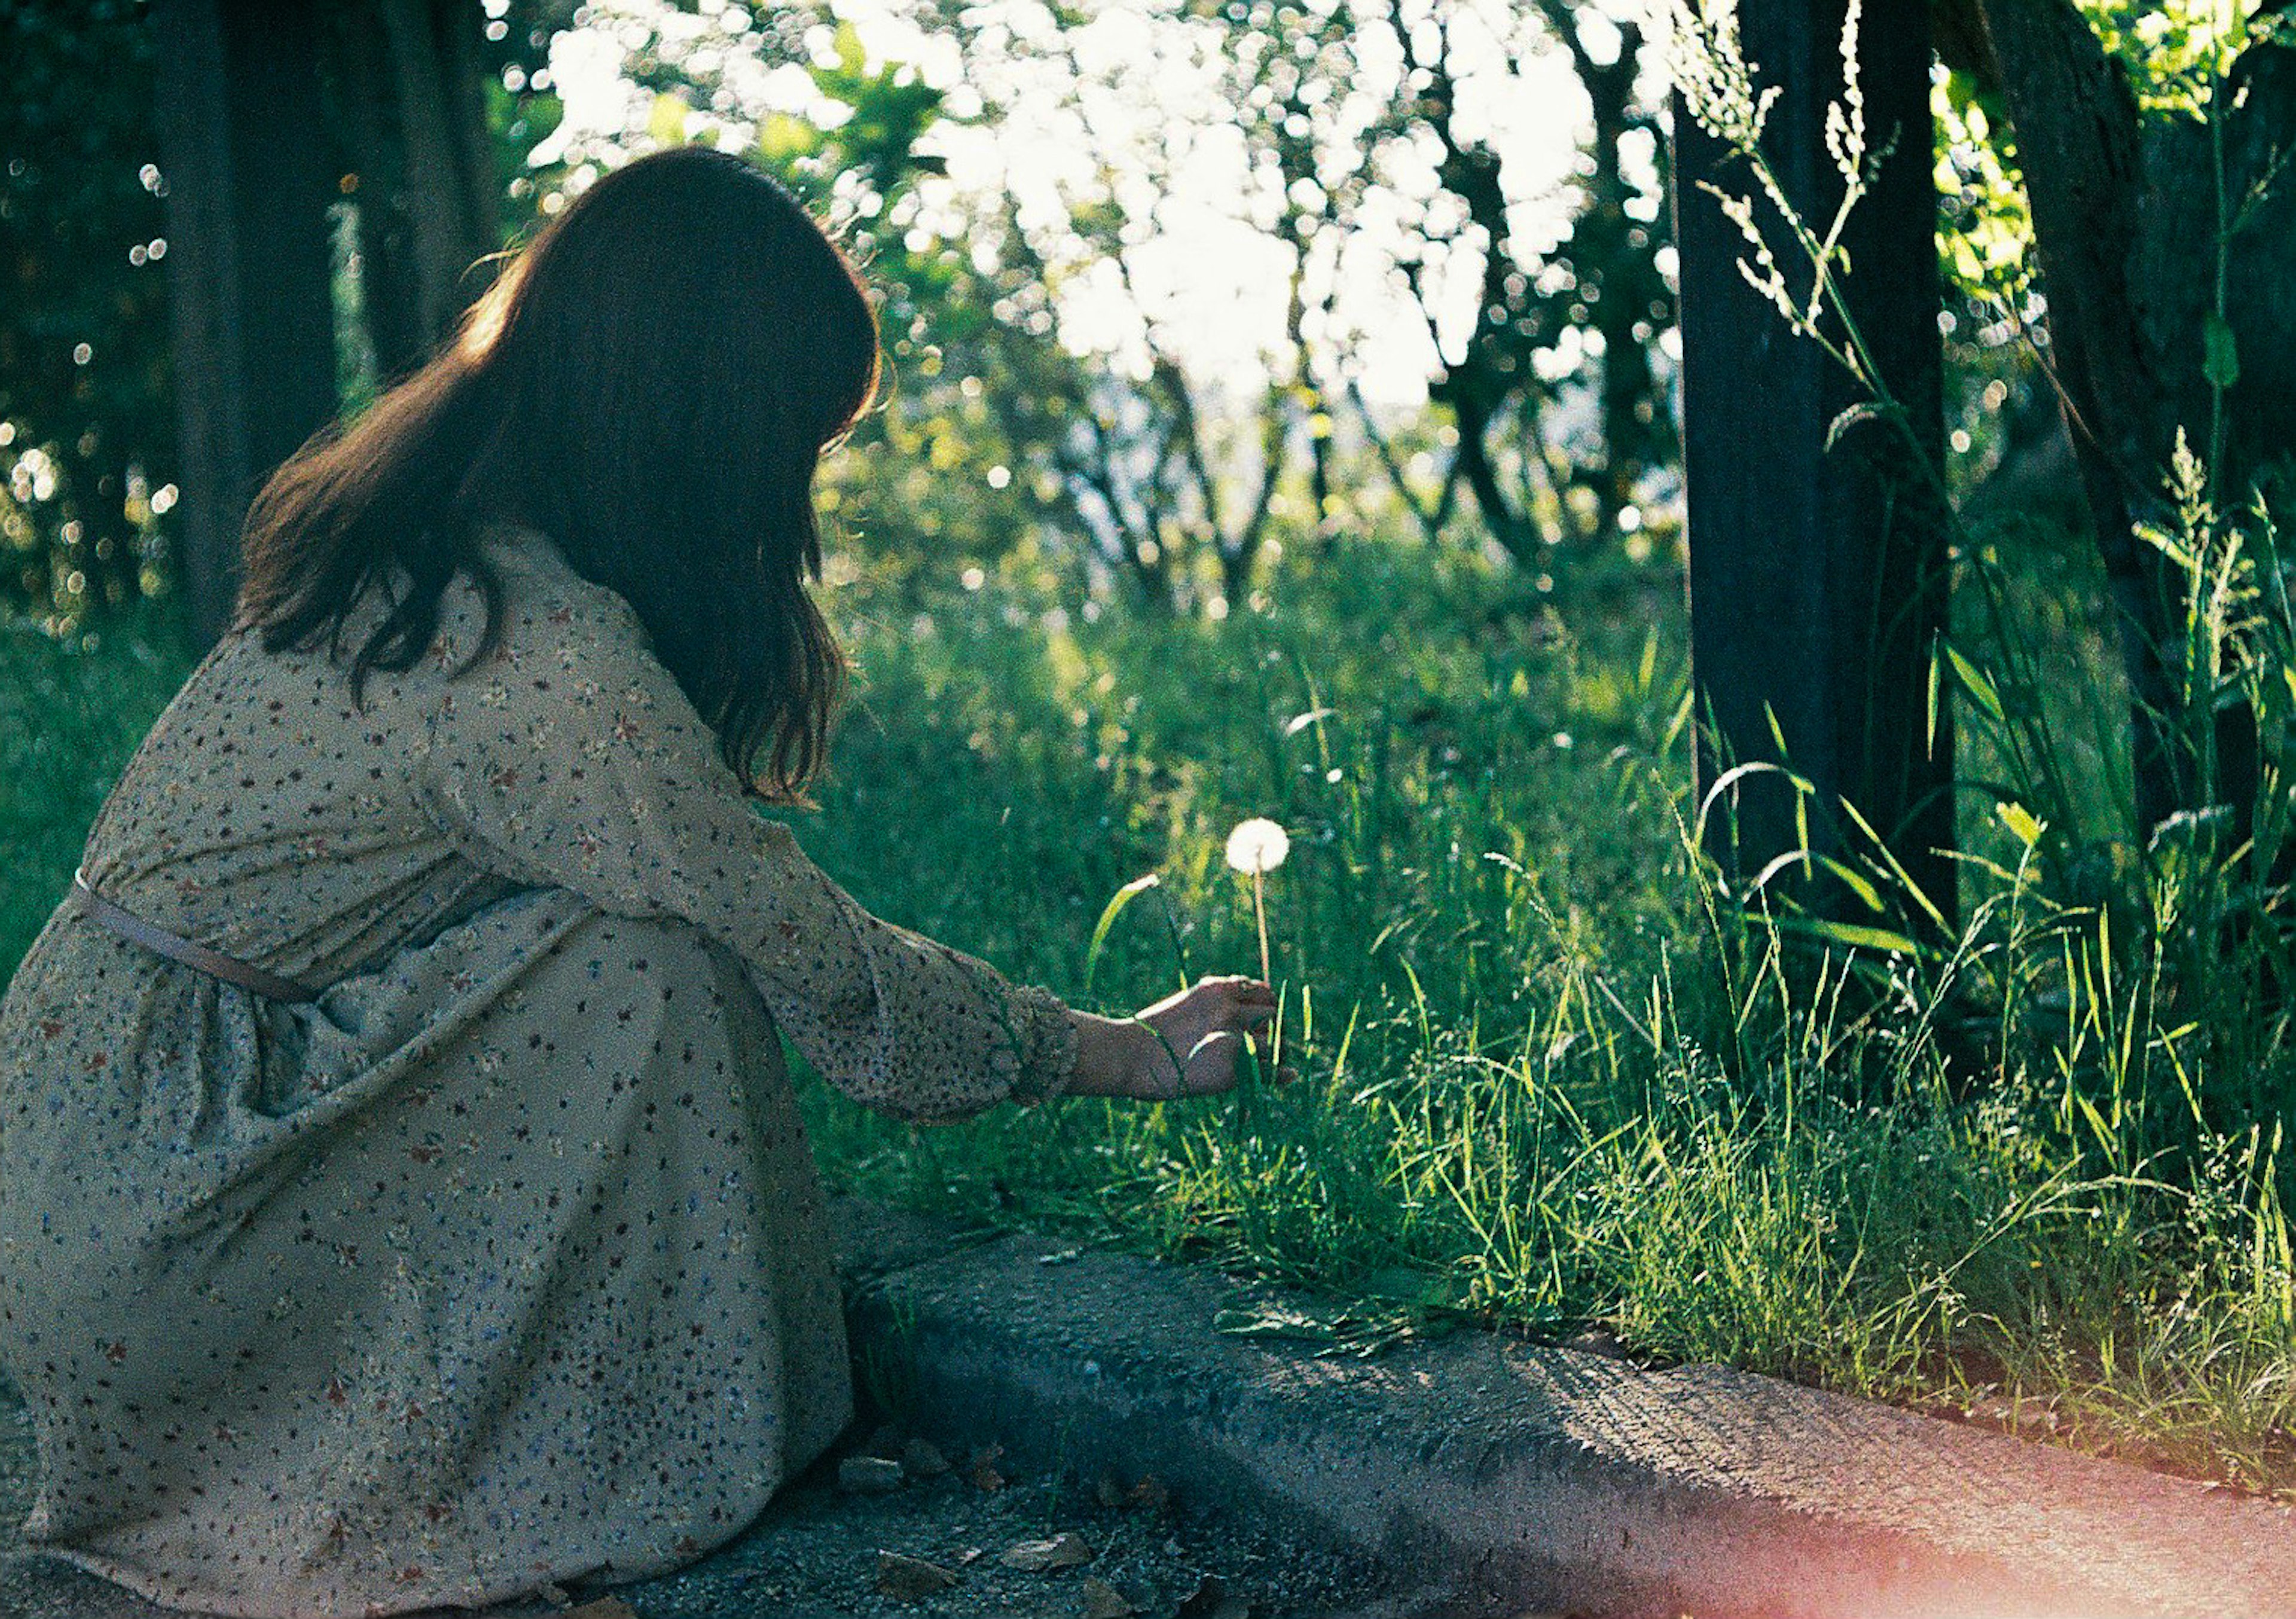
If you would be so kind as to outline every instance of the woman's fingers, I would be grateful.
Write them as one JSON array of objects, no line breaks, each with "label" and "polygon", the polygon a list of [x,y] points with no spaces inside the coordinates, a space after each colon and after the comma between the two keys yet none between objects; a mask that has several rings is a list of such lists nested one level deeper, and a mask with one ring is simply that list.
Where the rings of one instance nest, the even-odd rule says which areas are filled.
[{"label": "woman's fingers", "polygon": [[[1155,1099],[1211,1094],[1231,1090],[1251,1073],[1269,1071],[1265,1029],[1276,1016],[1280,997],[1267,982],[1241,975],[1206,975],[1192,986],[1141,1014],[1160,1023],[1175,1041],[1184,1075],[1176,1088],[1167,1059],[1161,1079],[1139,1093]],[[1282,1083],[1297,1075],[1289,1064],[1272,1075]]]},{"label": "woman's fingers", "polygon": [[1238,1083],[1242,1045],[1239,1035],[1226,1032],[1218,1032],[1206,1036],[1189,1054],[1185,1093],[1191,1095],[1211,1094],[1233,1089]]},{"label": "woman's fingers", "polygon": [[[1264,1045],[1242,1031],[1223,1028],[1208,1033],[1183,1052],[1185,1077],[1177,1090],[1161,1089],[1144,1092],[1155,1100],[1215,1094],[1233,1090],[1255,1074],[1266,1073],[1276,1086],[1293,1084],[1300,1077],[1298,1068],[1289,1062],[1275,1067],[1270,1074],[1266,1067],[1269,1055]],[[1168,1076],[1161,1083],[1170,1086]]]}]

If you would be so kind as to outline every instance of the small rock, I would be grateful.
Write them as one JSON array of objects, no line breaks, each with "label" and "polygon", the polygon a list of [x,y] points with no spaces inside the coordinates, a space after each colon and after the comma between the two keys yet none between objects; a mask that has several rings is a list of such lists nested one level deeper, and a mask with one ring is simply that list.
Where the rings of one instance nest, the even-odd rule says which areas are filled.
[{"label": "small rock", "polygon": [[970,1476],[974,1485],[985,1492],[994,1492],[1004,1487],[1006,1480],[995,1465],[1003,1453],[1003,1446],[997,1443],[991,1443],[975,1451],[970,1469]]},{"label": "small rock", "polygon": [[570,1594],[562,1587],[554,1582],[546,1582],[539,1588],[537,1594],[546,1602],[555,1607],[563,1609],[572,1607],[572,1599]]},{"label": "small rock", "polygon": [[901,1601],[914,1601],[957,1585],[959,1575],[931,1562],[881,1549],[877,1554],[875,1588],[880,1593]]},{"label": "small rock", "polygon": [[873,1456],[859,1455],[846,1458],[840,1463],[837,1475],[839,1488],[849,1494],[884,1494],[898,1491],[904,1482],[904,1470],[901,1462]]},{"label": "small rock", "polygon": [[1023,1572],[1040,1573],[1090,1563],[1095,1554],[1083,1538],[1072,1533],[1062,1533],[1049,1540],[1022,1541],[1008,1549],[998,1559],[1004,1566]]},{"label": "small rock", "polygon": [[2021,1435],[2029,1436],[2039,1435],[2053,1436],[2062,1432],[2062,1423],[2056,1410],[2050,1407],[2029,1402],[2018,1408],[2015,1418],[2015,1429]]},{"label": "small rock", "polygon": [[2024,1437],[2046,1437],[2057,1432],[2060,1421],[2054,1410],[2035,1401],[2013,1401],[1997,1397],[1979,1402],[1967,1408],[1968,1419]]},{"label": "small rock", "polygon": [[626,1602],[618,1598],[605,1598],[591,1601],[567,1612],[562,1619],[637,1619],[636,1613]]},{"label": "small rock", "polygon": [[1095,1577],[1087,1576],[1083,1582],[1083,1604],[1080,1619],[1128,1619],[1135,1610],[1131,1603],[1112,1586]]},{"label": "small rock", "polygon": [[942,1451],[930,1442],[920,1438],[913,1438],[901,1449],[899,1460],[910,1476],[919,1478],[932,1478],[943,1476],[952,1471],[952,1464]]},{"label": "small rock", "polygon": [[1562,1346],[1572,1351],[1621,1361],[1628,1359],[1627,1351],[1619,1338],[1606,1328],[1594,1327],[1582,1331],[1565,1341]]},{"label": "small rock", "polygon": [[1102,1508],[1113,1509],[1123,1505],[1127,1498],[1125,1490],[1113,1474],[1103,1472],[1095,1484],[1095,1498]]},{"label": "small rock", "polygon": [[1176,1619],[1250,1619],[1251,1606],[1250,1602],[1229,1591],[1223,1582],[1214,1576],[1203,1577],[1194,1592],[1183,1601],[1177,1611]]}]

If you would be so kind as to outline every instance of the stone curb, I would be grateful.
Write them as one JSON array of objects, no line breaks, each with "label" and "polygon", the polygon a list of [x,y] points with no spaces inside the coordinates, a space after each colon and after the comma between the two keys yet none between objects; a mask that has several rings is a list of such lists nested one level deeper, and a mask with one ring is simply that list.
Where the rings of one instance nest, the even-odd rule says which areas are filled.
[{"label": "stone curb", "polygon": [[[1611,1619],[2072,1619],[2135,1614],[2170,1619],[2296,1619],[2296,1512],[2201,1485],[1711,1365],[1648,1373],[1613,1360],[1475,1334],[1396,1347],[1368,1361],[1215,1330],[1219,1311],[1282,1309],[1286,1296],[1190,1267],[1074,1251],[1047,1239],[980,1234],[855,1199],[838,1201],[857,1360],[954,1455],[978,1441],[1007,1446],[1007,1470],[1037,1466],[1164,1480],[1184,1509],[1250,1514],[1380,1558],[1402,1590],[1424,1589],[1447,1614],[1566,1613]],[[157,1619],[162,1609],[12,1545],[0,1549],[0,1615],[26,1619]],[[701,1588],[724,1550],[684,1574],[624,1590],[651,1612],[731,1612]],[[12,1526],[29,1493],[29,1434],[12,1403],[0,1424],[0,1509]],[[673,1584],[702,1583],[672,1602]]]},{"label": "stone curb", "polygon": [[914,1419],[947,1448],[1000,1441],[1018,1462],[1163,1479],[1182,1503],[1270,1515],[1381,1557],[1401,1581],[1455,1590],[1471,1610],[1750,1619],[2064,1619],[2115,1614],[2222,1619],[2296,1615],[2296,1511],[2207,1486],[1710,1364],[1652,1372],[1611,1359],[1473,1333],[1398,1346],[1370,1361],[1215,1330],[1218,1312],[1281,1307],[1283,1296],[1194,1268],[1070,1250],[1043,1238],[967,1236],[947,1225],[848,1198],[837,1206],[854,1285],[857,1357],[914,1402]]}]

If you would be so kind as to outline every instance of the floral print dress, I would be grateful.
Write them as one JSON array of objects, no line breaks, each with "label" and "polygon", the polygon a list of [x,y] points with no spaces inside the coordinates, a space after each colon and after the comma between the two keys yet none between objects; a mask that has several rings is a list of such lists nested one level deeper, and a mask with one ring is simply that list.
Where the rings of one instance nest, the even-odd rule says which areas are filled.
[{"label": "floral print dress", "polygon": [[783,1036],[831,1083],[865,1103],[926,1121],[1057,1093],[1073,1076],[1076,1034],[1058,999],[862,910],[751,805],[624,600],[578,577],[541,536],[498,528],[485,541],[506,586],[500,647],[457,677],[484,622],[474,586],[451,586],[439,642],[414,670],[371,675],[361,707],[326,652],[274,654],[234,634],[201,663],[137,753],[92,830],[83,870],[97,892],[153,924],[323,993],[308,1003],[267,999],[131,942],[64,906],[42,932],[0,1004],[0,1361],[29,1403],[42,1468],[30,1541],[164,1603],[234,1615],[366,1615],[484,1603],[578,1576],[634,1577],[675,1566],[735,1533],[849,1419],[850,1395],[832,1240],[779,1043]]}]

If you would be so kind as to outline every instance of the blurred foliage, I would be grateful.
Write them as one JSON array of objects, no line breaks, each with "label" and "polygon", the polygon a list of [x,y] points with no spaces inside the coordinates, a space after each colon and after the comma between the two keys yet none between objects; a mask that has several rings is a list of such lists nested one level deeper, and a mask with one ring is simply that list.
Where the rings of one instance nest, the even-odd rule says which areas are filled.
[{"label": "blurred foliage", "polygon": [[151,124],[152,61],[143,6],[133,0],[86,0],[69,7],[26,0],[0,0],[0,61],[7,63],[8,92],[0,127],[0,604],[27,609],[60,628],[95,606],[117,606],[163,587],[168,575],[161,518],[175,496],[161,177]]},{"label": "blurred foliage", "polygon": [[2285,8],[2268,0],[2076,0],[2107,50],[2125,69],[2141,107],[2147,111],[2202,115],[2209,110],[2212,82],[2228,76],[2240,52],[2276,33],[2284,43],[2296,39],[2296,18],[2268,16]]},{"label": "blurred foliage", "polygon": [[[156,70],[152,22],[144,0],[0,0],[0,59],[8,65],[9,94],[0,114],[0,260],[9,290],[0,307],[0,608],[28,611],[53,634],[70,634],[85,619],[168,593],[174,570],[170,546],[176,439],[168,315],[165,195],[153,117]],[[546,50],[546,30],[512,36],[496,4],[470,9],[475,45],[488,71],[488,128],[503,186],[513,200],[532,191],[522,176],[526,151],[554,121],[553,99],[525,86],[514,49]],[[373,342],[360,323],[373,295],[361,250],[361,210],[391,207],[378,186],[360,192],[354,179],[333,213],[341,394],[354,406],[371,397],[380,380]],[[331,143],[350,177],[358,168],[347,130],[301,132]],[[354,19],[364,0],[326,0],[333,20]]]},{"label": "blurred foliage", "polygon": [[[1152,358],[1136,372],[1062,340],[1062,288],[1128,267],[1157,218],[1109,173],[1045,223],[1010,195],[959,196],[947,184],[938,135],[1005,113],[975,95],[961,115],[914,64],[874,61],[831,7],[488,0],[472,6],[504,209],[514,241],[608,165],[685,139],[735,143],[798,189],[864,261],[882,303],[890,388],[856,444],[885,447],[832,465],[824,503],[878,566],[899,574],[988,564],[1026,536],[1094,588],[1128,581],[1148,600],[1218,611],[1247,593],[1264,560],[1409,508],[1430,537],[1472,546],[1495,535],[1543,575],[1554,541],[1593,537],[1652,553],[1644,513],[1663,536],[1671,489],[1670,294],[1660,268],[1663,186],[1653,110],[1635,99],[1641,38],[1599,10],[1546,6],[1496,38],[1506,60],[1492,68],[1473,0],[1368,12],[1327,4],[1178,4],[1145,13],[1217,57],[1251,173],[1276,200],[1266,228],[1290,253],[1288,310],[1259,395],[1235,399],[1190,372],[1146,311]],[[51,612],[61,629],[84,611],[164,588],[172,440],[162,282],[150,258],[163,233],[150,114],[152,61],[145,7],[123,0],[65,8],[0,3],[17,89],[0,127],[9,174],[0,226],[26,294],[0,308],[12,491],[0,600]],[[1431,405],[1413,415],[1365,407],[1322,265],[1354,249],[1365,195],[1416,193],[1419,241],[1398,267],[1419,296],[1435,356]],[[406,360],[403,298],[377,280],[382,247],[403,237],[388,155],[375,156],[373,112],[336,86],[332,140],[361,181],[333,209],[341,392],[356,409]],[[1597,86],[1567,228],[1552,242],[1521,228],[1537,183],[1503,167],[1460,91],[1478,71],[1510,85],[1557,53]],[[578,27],[618,52],[633,101],[627,129],[565,140],[550,58],[561,35]],[[1073,12],[1021,38],[969,9],[921,0],[913,16],[974,69],[1028,56],[1058,65],[1070,31],[1107,8]],[[1383,51],[1406,61],[1390,102],[1360,128],[1339,110]],[[813,105],[798,112],[758,94],[760,69],[807,75]],[[338,37],[355,37],[361,0],[331,0]],[[1465,339],[1441,340],[1447,298],[1470,312]]]},{"label": "blurred foliage", "polygon": [[[1516,46],[1519,74],[1538,51],[1562,51],[1588,105],[1569,227],[1548,251],[1528,252],[1509,226],[1513,204],[1500,154],[1465,123],[1451,9],[1439,4],[1416,19],[1394,2],[1387,13],[1412,67],[1382,134],[1433,148],[1439,184],[1423,226],[1428,243],[1404,266],[1442,364],[1430,388],[1457,440],[1444,472],[1437,511],[1464,481],[1490,536],[1516,560],[1535,571],[1554,559],[1544,549],[1570,541],[1579,549],[1639,533],[1676,495],[1678,446],[1663,339],[1675,324],[1674,288],[1660,265],[1668,184],[1661,109],[1640,86],[1645,38],[1640,23],[1602,8],[1545,0],[1522,11],[1536,24]],[[1473,324],[1454,356],[1442,339],[1443,313],[1423,279],[1437,254],[1465,250],[1480,260]]]},{"label": "blurred foliage", "polygon": [[1931,111],[1936,123],[1935,174],[1940,201],[1939,240],[1947,303],[1942,320],[1947,348],[1948,465],[1956,492],[1965,495],[2030,444],[2055,431],[2058,403],[2038,363],[2043,307],[2036,287],[2030,217],[2016,168],[2015,144],[1999,94],[1981,89],[1968,74],[1956,71],[1940,75],[1931,92]]},{"label": "blurred foliage", "polygon": [[[1496,546],[1549,590],[1590,546],[1674,565],[1679,538],[1669,257],[1661,114],[1636,12],[1551,0],[1175,0],[1139,10],[1153,27],[1220,65],[1217,100],[1195,117],[1234,134],[1256,192],[1270,200],[1254,217],[1289,256],[1284,331],[1269,334],[1266,387],[1241,397],[1195,373],[1174,339],[1186,314],[1132,286],[1138,246],[1162,226],[1158,207],[1186,142],[1100,152],[1101,172],[1069,186],[1052,216],[1009,193],[960,193],[947,180],[943,136],[1003,119],[997,85],[1075,97],[1086,81],[1123,91],[1142,63],[1078,61],[1076,31],[1119,7],[1051,9],[1023,28],[954,0],[916,0],[903,13],[936,39],[954,44],[961,98],[946,73],[874,57],[827,0],[752,11],[712,0],[483,0],[469,6],[509,237],[515,241],[606,166],[687,140],[736,144],[792,185],[864,262],[878,295],[889,368],[884,402],[824,479],[832,523],[868,562],[895,576],[957,576],[1026,543],[1081,586],[1198,610],[1228,611],[1286,550],[1320,554],[1342,533],[1404,515],[1433,544]],[[0,601],[51,616],[54,626],[164,587],[174,451],[146,9],[135,0],[0,0],[12,96],[0,124],[0,241],[17,294],[0,306]],[[2015,152],[1998,100],[1960,73],[1940,76],[1933,98],[1948,282],[1949,428],[1956,486],[2015,514],[2066,496]],[[1401,222],[1392,274],[1425,319],[1429,401],[1415,411],[1367,404],[1326,266]],[[2081,0],[2108,45],[2130,67],[2148,107],[2210,69],[2219,5]],[[352,191],[335,209],[343,398],[362,405],[395,365],[370,331],[380,210],[390,193]],[[1578,149],[1553,197],[1509,165],[1478,110],[1494,95],[1551,94],[1557,62],[1583,99]],[[578,28],[617,53],[632,92],[627,127],[566,140],[550,59],[561,35]],[[1073,349],[1061,326],[1067,289],[1111,280],[1134,292],[1146,351],[1136,365]],[[1396,63],[1391,94],[1366,117],[1347,98]],[[760,92],[761,76],[804,76],[811,107]],[[1069,75],[1065,90],[1012,74],[1016,63]],[[1562,222],[1527,225],[1553,200]]]},{"label": "blurred foliage", "polygon": [[194,656],[172,617],[156,604],[137,602],[113,609],[103,626],[58,637],[27,617],[0,623],[0,858],[11,878],[0,890],[0,985],[4,985],[69,885],[93,819],[127,760],[191,668]]}]

